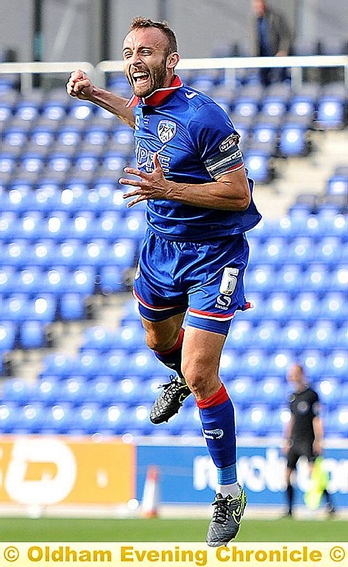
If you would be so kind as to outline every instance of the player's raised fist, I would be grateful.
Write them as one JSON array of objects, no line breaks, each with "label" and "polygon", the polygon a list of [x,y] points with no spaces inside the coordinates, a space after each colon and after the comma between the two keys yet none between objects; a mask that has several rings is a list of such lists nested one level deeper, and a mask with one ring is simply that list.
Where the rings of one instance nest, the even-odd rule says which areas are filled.
[{"label": "player's raised fist", "polygon": [[71,96],[79,98],[79,99],[88,100],[92,94],[93,90],[93,85],[90,78],[81,70],[77,70],[72,72],[69,79],[67,83],[67,93]]}]

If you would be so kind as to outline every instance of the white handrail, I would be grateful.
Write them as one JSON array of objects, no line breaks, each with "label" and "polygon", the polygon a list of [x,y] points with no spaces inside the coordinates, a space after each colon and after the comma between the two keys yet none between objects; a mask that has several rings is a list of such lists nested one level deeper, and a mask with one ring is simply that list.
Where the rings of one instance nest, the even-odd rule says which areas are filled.
[{"label": "white handrail", "polygon": [[[217,69],[224,69],[232,74],[238,69],[254,69],[274,67],[275,68],[289,68],[293,86],[299,86],[302,82],[302,72],[304,68],[313,68],[344,67],[344,82],[348,89],[348,55],[332,55],[334,56],[317,55],[313,56],[262,57],[236,57],[181,59],[178,65],[178,71],[182,70]],[[123,61],[103,61],[96,65],[96,73],[95,78],[102,87],[106,85],[105,74],[113,72],[119,72],[123,71]]]},{"label": "white handrail", "polygon": [[[344,83],[348,89],[348,55],[314,55],[312,56],[267,57],[236,57],[181,59],[178,65],[178,71],[182,70],[223,69],[227,72],[233,82],[237,69],[255,69],[272,67],[277,68],[289,68],[293,87],[300,86],[302,82],[303,68],[327,68],[342,67],[344,71]],[[42,75],[65,74],[68,81],[69,73],[78,68],[83,70],[102,87],[107,85],[106,74],[114,72],[123,72],[123,60],[103,61],[95,66],[88,62],[73,61],[69,62],[30,62],[0,63],[0,75],[7,74],[18,74],[20,78],[20,88],[23,94],[33,89],[33,75],[38,74]]]},{"label": "white handrail", "polygon": [[90,62],[73,62],[28,62],[0,63],[0,75],[7,74],[18,74],[20,78],[20,91],[24,94],[33,89],[33,76],[36,74],[44,75],[59,74],[65,74],[67,81],[71,72],[76,69],[79,68],[85,71],[94,81],[95,75],[95,68]]}]

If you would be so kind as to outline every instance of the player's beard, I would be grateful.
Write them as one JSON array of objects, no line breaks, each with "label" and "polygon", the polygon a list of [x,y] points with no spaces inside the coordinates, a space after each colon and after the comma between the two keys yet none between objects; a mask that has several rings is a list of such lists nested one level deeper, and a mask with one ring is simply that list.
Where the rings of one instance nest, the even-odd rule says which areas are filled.
[{"label": "player's beard", "polygon": [[149,79],[147,80],[146,84],[142,85],[138,85],[133,79],[129,71],[126,73],[127,79],[130,84],[135,95],[142,98],[147,97],[152,94],[155,90],[160,89],[164,87],[167,75],[166,70],[166,57],[161,63],[157,65],[150,68],[142,69],[140,70],[147,71]]}]

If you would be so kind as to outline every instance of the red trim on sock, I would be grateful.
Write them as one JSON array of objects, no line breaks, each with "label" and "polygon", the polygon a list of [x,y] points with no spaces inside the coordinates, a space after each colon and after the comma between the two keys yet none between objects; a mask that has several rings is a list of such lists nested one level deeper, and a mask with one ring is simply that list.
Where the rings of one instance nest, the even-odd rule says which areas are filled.
[{"label": "red trim on sock", "polygon": [[184,329],[182,328],[181,327],[178,338],[176,342],[173,347],[165,351],[153,351],[160,355],[168,355],[174,352],[182,347],[183,340],[184,336]]},{"label": "red trim on sock", "polygon": [[196,402],[198,407],[198,408],[203,409],[219,405],[223,403],[229,399],[229,396],[227,391],[224,385],[222,384],[220,388],[215,394],[208,398],[204,400],[200,400]]}]

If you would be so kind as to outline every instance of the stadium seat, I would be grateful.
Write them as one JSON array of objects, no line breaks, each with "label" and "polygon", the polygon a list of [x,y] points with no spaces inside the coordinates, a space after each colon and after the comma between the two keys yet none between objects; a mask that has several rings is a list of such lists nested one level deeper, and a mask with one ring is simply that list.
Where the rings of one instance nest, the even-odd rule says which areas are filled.
[{"label": "stadium seat", "polygon": [[299,289],[301,289],[301,285],[304,273],[302,266],[290,264],[287,263],[282,267],[274,274],[274,278],[272,281],[272,289],[276,292],[281,293],[285,292],[291,294],[292,296],[296,295]]},{"label": "stadium seat", "polygon": [[324,361],[322,374],[327,376],[329,375],[334,377],[340,380],[342,379],[346,379],[348,374],[348,366],[347,347],[342,349],[334,349],[330,352],[326,354]]},{"label": "stadium seat", "polygon": [[[2,352],[14,349],[16,341],[17,333],[17,325],[12,321],[7,321],[2,319],[0,322],[0,351]],[[1,302],[1,296],[0,299]]]},{"label": "stadium seat", "polygon": [[59,314],[61,319],[65,321],[70,321],[82,319],[86,318],[85,296],[77,292],[66,292],[61,295],[59,303]]},{"label": "stadium seat", "polygon": [[270,161],[272,157],[270,153],[261,149],[257,149],[247,148],[244,152],[244,159],[245,165],[248,171],[250,176],[255,182],[262,183],[267,183],[271,180],[273,175]]},{"label": "stadium seat", "polygon": [[21,323],[19,333],[19,344],[22,349],[31,349],[44,348],[47,346],[46,323],[38,320],[26,320]]},{"label": "stadium seat", "polygon": [[306,156],[309,152],[310,147],[309,143],[308,130],[305,125],[293,123],[293,124],[288,123],[282,127],[279,139],[279,154],[285,158],[293,156]]},{"label": "stadium seat", "polygon": [[316,121],[319,128],[324,129],[340,129],[344,127],[346,118],[345,115],[345,100],[343,95],[339,94],[329,94],[320,96],[318,101]]},{"label": "stadium seat", "polygon": [[288,321],[290,317],[294,315],[296,318],[296,313],[293,308],[291,301],[291,297],[288,293],[280,292],[282,293],[271,292],[265,302],[264,309],[264,314],[268,319],[272,319],[280,323],[284,323]]},{"label": "stadium seat", "polygon": [[29,382],[25,379],[13,377],[6,379],[2,382],[1,393],[1,403],[6,404],[8,403],[13,404],[23,405],[29,398],[29,393],[30,387]]},{"label": "stadium seat", "polygon": [[66,434],[70,433],[73,429],[74,420],[75,414],[75,408],[69,404],[63,403],[58,403],[54,405],[46,408],[43,422],[41,426],[41,434]]},{"label": "stadium seat", "polygon": [[[266,264],[262,265],[262,260],[260,260],[260,265],[255,267],[254,269],[249,270],[246,282],[246,291],[262,293],[266,298],[273,288],[274,274],[274,270],[272,265]],[[264,261],[266,258],[266,253],[263,259]]]},{"label": "stadium seat", "polygon": [[308,340],[308,332],[306,322],[293,320],[283,327],[279,333],[277,344],[279,348],[289,349],[288,350],[292,349],[295,354],[300,351],[307,346]]},{"label": "stadium seat", "polygon": [[238,349],[240,352],[244,350],[250,346],[250,333],[252,326],[250,321],[243,320],[239,321],[238,320],[234,320],[231,325],[230,330],[227,336],[224,348]]},{"label": "stadium seat", "polygon": [[343,175],[341,174],[335,174],[330,177],[327,182],[326,189],[326,195],[339,195],[348,196],[348,174]]},{"label": "stadium seat", "polygon": [[243,409],[248,407],[253,401],[256,401],[255,394],[255,383],[252,377],[248,376],[239,375],[235,378],[230,378],[225,384],[233,403],[239,408]]},{"label": "stadium seat", "polygon": [[325,295],[321,300],[318,307],[318,312],[317,316],[322,319],[329,318],[333,322],[339,325],[344,324],[348,319],[348,303],[346,299],[346,294],[344,291],[340,291],[336,292],[329,291]]},{"label": "stadium seat", "polygon": [[55,378],[58,380],[62,380],[66,379],[75,374],[76,365],[76,361],[75,357],[60,353],[45,355],[42,361],[42,366],[40,374],[40,379],[51,379]]},{"label": "stadium seat", "polygon": [[348,342],[346,345],[340,345],[339,342],[341,340],[343,344],[343,333],[338,336],[337,328],[334,322],[329,319],[324,320],[319,318],[311,328],[308,334],[308,345],[310,345],[316,349],[320,349],[327,352],[327,353],[331,352],[334,347],[338,348],[348,346]]},{"label": "stadium seat", "polygon": [[265,436],[268,434],[270,425],[270,414],[268,406],[260,403],[256,405],[252,405],[247,409],[242,412],[237,420],[237,432],[239,436],[243,435],[248,436],[248,435]]}]

